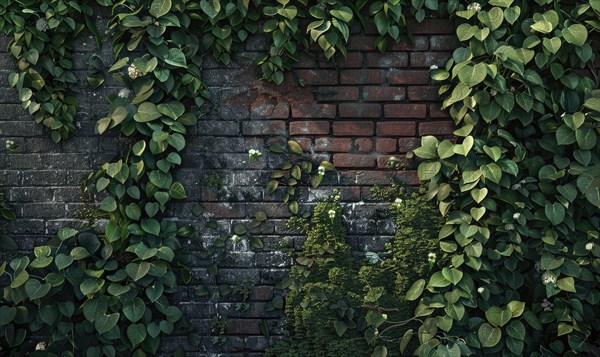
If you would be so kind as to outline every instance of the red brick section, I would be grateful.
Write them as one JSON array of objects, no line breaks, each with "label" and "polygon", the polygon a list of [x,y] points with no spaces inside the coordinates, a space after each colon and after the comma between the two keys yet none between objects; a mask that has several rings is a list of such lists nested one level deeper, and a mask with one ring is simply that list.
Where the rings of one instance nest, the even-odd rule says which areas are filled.
[{"label": "red brick section", "polygon": [[315,144],[315,151],[339,152],[349,152],[351,148],[352,144],[352,139],[347,138],[326,137],[328,138],[317,138]]},{"label": "red brick section", "polygon": [[336,106],[331,104],[309,104],[292,104],[292,118],[335,118],[336,114]]},{"label": "red brick section", "polygon": [[364,167],[375,167],[376,157],[369,155],[347,154],[341,154],[333,154],[333,163],[336,168],[341,168]]},{"label": "red brick section", "polygon": [[339,105],[339,113],[341,118],[381,118],[381,106],[378,104],[354,103],[343,103]]},{"label": "red brick section", "polygon": [[384,106],[384,114],[385,118],[415,118],[413,119],[422,118],[426,118],[426,104],[388,104]]},{"label": "red brick section", "polygon": [[324,135],[329,134],[330,126],[329,122],[325,121],[303,121],[301,122],[291,122],[289,131],[290,135],[294,136],[299,135]]},{"label": "red brick section", "polygon": [[416,135],[416,129],[417,127],[415,122],[405,122],[396,121],[392,122],[377,122],[377,136],[381,137],[388,136],[412,136]]},{"label": "red brick section", "polygon": [[372,136],[374,133],[374,122],[360,121],[351,121],[349,122],[339,121],[333,123],[333,132],[334,136]]}]

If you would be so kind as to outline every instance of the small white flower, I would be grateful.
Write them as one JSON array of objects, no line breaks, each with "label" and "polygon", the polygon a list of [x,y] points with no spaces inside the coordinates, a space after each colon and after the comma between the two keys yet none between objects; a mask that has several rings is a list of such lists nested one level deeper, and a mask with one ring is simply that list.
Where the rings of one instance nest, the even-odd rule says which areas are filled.
[{"label": "small white flower", "polygon": [[40,343],[36,344],[35,349],[37,351],[45,351],[47,346],[45,342],[38,342]]},{"label": "small white flower", "polygon": [[550,284],[554,284],[557,282],[557,278],[556,277],[553,273],[549,272],[545,272],[542,276],[542,283],[545,285]]},{"label": "small white flower", "polygon": [[539,272],[544,271],[545,271],[545,269],[541,263],[541,261],[537,261],[534,266],[534,269]]},{"label": "small white flower", "polygon": [[434,64],[430,66],[430,70],[435,70],[439,68],[437,65]]},{"label": "small white flower", "polygon": [[128,67],[128,76],[133,80],[143,75],[142,74],[133,64]]},{"label": "small white flower", "polygon": [[128,98],[131,92],[129,89],[125,88],[124,88],[120,90],[118,94],[118,97],[123,98]]},{"label": "small white flower", "polygon": [[513,231],[515,228],[516,227],[512,224],[506,224],[505,226],[505,230],[509,231]]},{"label": "small white flower", "polygon": [[36,22],[36,29],[39,31],[45,32],[46,31],[49,29],[48,21],[44,18],[39,18]]},{"label": "small white flower", "polygon": [[526,184],[526,181],[525,180],[521,180],[520,183],[522,185]]},{"label": "small white flower", "polygon": [[326,168],[323,166],[319,166],[318,169],[318,175],[323,176],[325,175]]},{"label": "small white flower", "polygon": [[394,202],[394,203],[399,204],[400,204],[404,201],[400,198],[396,198]]},{"label": "small white flower", "polygon": [[470,4],[469,4],[467,8],[469,10],[473,10],[477,12],[479,12],[481,9],[481,5],[479,3],[475,2]]},{"label": "small white flower", "polygon": [[262,155],[262,154],[259,150],[251,149],[248,151],[248,155],[249,159],[253,160],[261,157]]},{"label": "small white flower", "polygon": [[513,214],[513,219],[514,219],[516,220],[520,218],[521,214],[518,212]]},{"label": "small white flower", "polygon": [[585,247],[586,250],[591,251],[593,249],[594,245],[594,243],[590,242],[586,244]]},{"label": "small white flower", "polygon": [[493,89],[490,91],[490,95],[492,96],[496,96],[498,92],[496,91],[498,90]]},{"label": "small white flower", "polygon": [[336,211],[332,209],[328,211],[328,214],[330,219],[334,219],[336,214]]},{"label": "small white flower", "polygon": [[512,185],[512,190],[517,190],[521,188],[521,184],[517,184],[519,183]]},{"label": "small white flower", "polygon": [[6,140],[5,145],[6,150],[12,150],[16,148],[17,147],[16,143],[12,140]]},{"label": "small white flower", "polygon": [[241,241],[241,237],[236,234],[232,236],[231,239],[234,244],[239,243]]},{"label": "small white flower", "polygon": [[567,113],[562,113],[561,118],[564,118],[566,114]]},{"label": "small white flower", "polygon": [[485,288],[483,287],[479,287],[477,290],[477,291],[479,294],[483,294],[485,290]]},{"label": "small white flower", "polygon": [[544,299],[541,305],[544,311],[552,311],[554,304],[547,299]]},{"label": "small white flower", "polygon": [[431,263],[435,263],[435,262],[437,258],[437,257],[436,253],[430,252],[428,255],[428,262]]}]

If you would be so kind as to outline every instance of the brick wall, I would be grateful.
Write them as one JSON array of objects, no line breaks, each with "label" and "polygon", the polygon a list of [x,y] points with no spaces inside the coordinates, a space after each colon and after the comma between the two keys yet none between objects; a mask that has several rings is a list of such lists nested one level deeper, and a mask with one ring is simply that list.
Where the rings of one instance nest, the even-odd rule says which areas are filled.
[{"label": "brick wall", "polygon": [[[236,312],[237,297],[216,303],[193,295],[194,287],[183,287],[177,298],[202,337],[206,351],[189,352],[195,357],[219,352],[221,356],[256,356],[284,331],[280,312],[264,312],[265,304],[273,297],[273,285],[286,274],[292,261],[281,250],[282,243],[301,246],[303,238],[286,229],[287,209],[276,196],[266,196],[263,187],[279,159],[268,153],[264,146],[277,139],[290,136],[316,159],[327,159],[334,163],[338,171],[325,177],[323,188],[301,191],[300,201],[308,204],[338,188],[344,204],[350,242],[359,256],[368,250],[383,251],[385,242],[394,235],[393,223],[386,213],[386,204],[371,199],[370,188],[375,184],[386,185],[392,177],[411,185],[418,183],[414,165],[405,159],[406,152],[416,147],[421,135],[442,135],[452,133],[452,123],[437,101],[437,86],[429,79],[428,70],[432,64],[442,66],[457,44],[453,36],[453,27],[447,20],[429,19],[420,24],[412,23],[414,45],[404,40],[382,55],[373,49],[374,29],[352,36],[347,59],[331,64],[315,52],[304,56],[280,87],[259,80],[258,69],[251,63],[260,53],[268,50],[267,42],[259,36],[249,39],[244,49],[227,68],[208,59],[204,66],[204,80],[213,91],[213,104],[204,108],[204,115],[189,135],[182,168],[177,175],[188,191],[189,200],[174,204],[169,215],[200,230],[208,242],[216,233],[204,228],[201,219],[193,218],[192,207],[199,201],[205,209],[205,217],[214,217],[225,230],[253,216],[256,211],[265,210],[270,219],[254,234],[264,239],[264,250],[249,250],[242,243],[221,263],[218,278],[210,278],[202,261],[193,268],[194,277],[211,285],[251,283],[250,308],[244,312]],[[94,122],[106,112],[104,96],[119,89],[110,79],[100,91],[81,89],[77,136],[58,145],[52,142],[47,131],[36,124],[20,107],[15,90],[8,88],[6,77],[15,64],[5,51],[8,41],[4,37],[0,44],[0,86],[0,144],[9,138],[20,144],[19,150],[9,155],[0,154],[0,190],[5,192],[19,219],[7,227],[25,250],[53,235],[60,226],[78,226],[77,211],[84,207],[79,186],[81,176],[113,158],[121,146],[121,139],[114,135],[94,135]],[[218,313],[229,318],[228,339],[222,346],[211,345],[211,320]],[[82,82],[87,68],[85,62],[94,49],[92,39],[84,39],[76,56]],[[225,183],[222,190],[207,185],[206,176],[217,174]],[[397,157],[407,168],[403,171],[386,169],[389,157]],[[265,155],[258,163],[248,163],[248,149],[260,149]],[[181,344],[188,347],[184,337],[174,337],[165,344],[166,352]],[[271,330],[272,338],[262,336],[258,324],[264,318]],[[110,64],[110,50],[105,48],[101,56]]]}]

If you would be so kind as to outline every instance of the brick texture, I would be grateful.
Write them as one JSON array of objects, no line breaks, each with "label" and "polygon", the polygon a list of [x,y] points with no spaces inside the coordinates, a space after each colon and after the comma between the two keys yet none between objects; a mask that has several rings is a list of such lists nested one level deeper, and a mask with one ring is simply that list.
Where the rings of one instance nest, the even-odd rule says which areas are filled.
[{"label": "brick texture", "polygon": [[[261,35],[251,36],[240,54],[232,56],[232,64],[227,67],[207,57],[202,75],[212,92],[212,104],[201,109],[202,115],[196,126],[188,129],[182,167],[175,176],[186,188],[189,198],[172,205],[166,215],[177,218],[178,224],[200,227],[205,219],[215,219],[219,227],[229,233],[237,223],[248,222],[258,210],[265,211],[270,219],[253,234],[264,241],[264,249],[256,250],[239,244],[221,264],[218,278],[211,278],[207,272],[208,261],[195,260],[191,267],[194,277],[216,291],[218,285],[249,283],[248,310],[235,309],[243,298],[238,294],[217,301],[194,296],[194,286],[182,288],[174,298],[202,338],[204,349],[189,352],[188,356],[258,356],[284,333],[283,311],[265,311],[265,305],[279,292],[273,285],[288,273],[291,261],[281,248],[283,240],[298,248],[305,239],[285,226],[290,213],[281,202],[281,192],[269,197],[263,190],[272,170],[282,165],[282,158],[269,152],[268,145],[294,138],[316,163],[327,159],[337,167],[337,172],[328,172],[319,189],[309,189],[305,183],[297,189],[300,202],[309,206],[338,187],[342,202],[359,204],[344,204],[349,236],[358,257],[366,250],[381,251],[385,236],[393,235],[393,229],[376,211],[386,209],[387,204],[375,201],[369,191],[373,184],[387,185],[392,177],[411,185],[419,184],[414,163],[405,154],[418,146],[422,135],[452,136],[453,125],[437,98],[437,83],[429,79],[429,66],[443,66],[455,47],[454,24],[445,19],[426,19],[422,24],[411,21],[413,42],[404,36],[398,44],[390,43],[387,52],[381,53],[373,47],[378,32],[372,24],[363,32],[353,29],[346,59],[336,58],[335,63],[327,62],[319,52],[303,53],[280,87],[260,80],[257,68],[248,61],[269,50],[269,42]],[[47,130],[40,126],[22,109],[15,90],[8,87],[5,74],[14,70],[14,60],[6,53],[7,39],[0,39],[0,62],[3,67],[0,121],[0,147],[9,139],[21,145],[13,154],[0,153],[0,188],[19,218],[6,227],[26,252],[67,224],[76,227],[83,226],[78,214],[85,206],[80,189],[81,177],[115,157],[129,143],[112,131],[99,136],[94,133],[95,121],[105,115],[108,108],[103,98],[119,90],[119,83],[108,77],[106,85],[96,92],[82,85],[76,136],[60,145],[53,144]],[[75,66],[84,84],[88,57],[96,51],[91,38],[83,38],[77,47]],[[211,321],[217,313],[228,317],[227,340],[223,345],[212,345]],[[169,337],[161,349],[167,354],[186,342],[184,336]],[[397,157],[407,169],[399,172],[385,166],[390,157]],[[248,162],[249,149],[260,149],[264,155],[256,162]],[[111,63],[112,50],[108,44],[100,53],[106,64]],[[204,228],[199,232],[207,242],[215,239],[216,232]],[[192,215],[192,207],[198,203],[204,207],[204,219]],[[267,322],[271,337],[263,336],[260,329],[261,318]],[[214,183],[217,176],[223,187]]]}]

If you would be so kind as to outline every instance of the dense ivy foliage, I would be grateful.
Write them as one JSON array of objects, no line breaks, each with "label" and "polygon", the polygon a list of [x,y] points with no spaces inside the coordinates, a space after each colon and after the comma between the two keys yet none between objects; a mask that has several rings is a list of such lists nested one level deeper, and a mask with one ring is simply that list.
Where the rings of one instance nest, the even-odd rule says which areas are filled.
[{"label": "dense ivy foliage", "polygon": [[307,239],[300,252],[294,252],[296,264],[283,284],[290,288],[284,305],[290,337],[274,346],[267,354],[275,356],[361,356],[373,354],[378,357],[394,349],[403,333],[415,325],[412,318],[415,304],[404,300],[404,296],[413,282],[429,273],[431,256],[436,254],[440,217],[435,206],[429,204],[423,191],[408,195],[402,186],[394,184],[390,190],[377,190],[376,195],[396,201],[389,206],[398,227],[395,239],[386,244],[386,257],[382,260],[376,253],[369,252],[366,259],[353,257],[345,240],[345,230],[341,208],[335,196],[317,205],[309,222],[297,217],[290,220],[290,226],[307,233]]},{"label": "dense ivy foliage", "polygon": [[431,278],[418,280],[406,297],[412,301],[422,296],[415,314],[424,322],[418,330],[419,356],[500,354],[504,356],[557,356],[589,353],[600,331],[600,246],[598,240],[600,229],[600,145],[598,127],[600,119],[600,94],[597,78],[589,76],[594,58],[592,32],[599,29],[600,1],[584,1],[569,6],[546,0],[527,1],[492,0],[455,12],[462,21],[455,32],[462,43],[443,69],[432,69],[432,78],[443,81],[440,93],[457,126],[458,143],[426,136],[414,154],[423,160],[418,169],[421,179],[429,181],[429,194],[437,200],[446,221],[439,234],[440,248],[444,254]]},{"label": "dense ivy foliage", "polygon": [[9,84],[18,90],[18,94],[24,108],[33,115],[37,123],[42,124],[52,130],[52,140],[58,142],[71,136],[76,128],[74,122],[78,103],[75,95],[77,80],[73,70],[73,57],[75,40],[86,27],[98,37],[95,26],[89,17],[92,13],[91,1],[68,1],[2,0],[0,4],[0,32],[12,38],[9,45],[10,54],[16,59],[18,68],[16,72],[9,74]]}]

